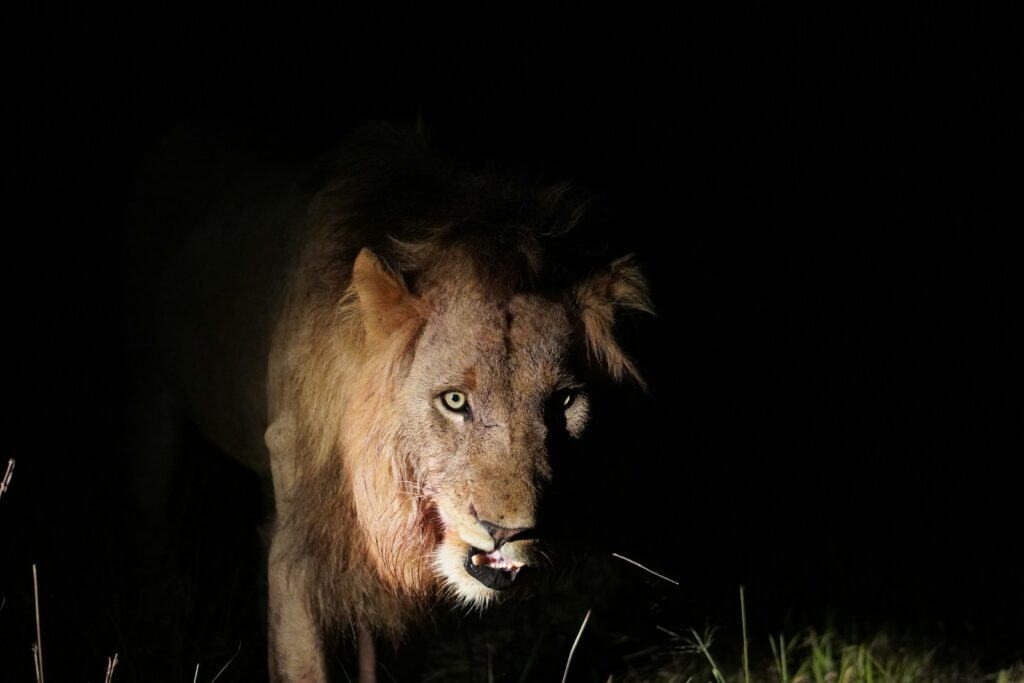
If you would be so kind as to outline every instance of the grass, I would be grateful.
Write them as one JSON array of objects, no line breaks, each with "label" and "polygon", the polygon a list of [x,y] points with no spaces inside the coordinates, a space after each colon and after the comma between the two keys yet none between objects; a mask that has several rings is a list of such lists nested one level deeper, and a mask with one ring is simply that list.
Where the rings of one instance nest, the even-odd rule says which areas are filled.
[{"label": "grass", "polygon": [[32,649],[37,683],[44,683],[44,673],[41,632],[39,601],[38,580],[37,567],[34,563],[32,566],[33,584],[33,592],[35,613],[36,639]]},{"label": "grass", "polygon": [[[820,630],[809,627],[798,633],[759,634],[748,631],[748,594],[740,587],[738,623],[718,629],[668,628],[655,624],[644,638],[628,637],[598,604],[586,614],[591,626],[581,628],[578,596],[563,604],[545,597],[540,603],[505,606],[469,624],[465,637],[452,637],[450,629],[440,629],[427,649],[434,654],[428,660],[426,681],[588,681],[628,683],[884,683],[952,682],[1024,683],[1024,661],[1002,669],[985,669],[964,654],[942,650],[937,644],[918,641],[915,636],[890,637],[882,632],[869,639],[845,637],[837,627]],[[716,636],[738,626],[735,642]]]},{"label": "grass", "polygon": [[[584,633],[595,609],[588,609],[578,629],[571,629],[568,617],[579,594],[564,602],[546,599],[539,610],[524,602],[492,619],[474,616],[484,628],[473,628],[462,638],[446,629],[437,631],[438,641],[428,648],[437,655],[418,680],[445,681],[512,681],[559,680],[555,663],[560,657],[565,667],[560,671],[562,682],[590,680],[631,683],[896,683],[974,681],[992,683],[1024,683],[1024,662],[997,671],[984,671],[968,662],[941,661],[935,649],[923,649],[880,635],[869,641],[845,640],[835,629],[821,632],[811,629],[792,637],[782,633],[765,637],[768,647],[757,655],[748,630],[746,591],[740,587],[740,642],[731,644],[716,642],[714,629],[686,629],[684,635],[658,625],[655,630],[669,637],[669,641],[641,649],[638,656],[617,657],[603,663],[593,656],[614,639],[614,624],[607,624],[597,633]],[[43,683],[41,638],[37,605],[35,646],[37,681]],[[105,683],[112,683],[117,655],[107,661]],[[233,656],[210,681],[218,680],[234,661]],[[521,648],[523,634],[532,634],[525,653]],[[38,603],[38,583],[33,565],[34,592]],[[579,646],[590,637],[589,649]],[[566,642],[575,633],[570,647]],[[193,680],[198,680],[198,665]]]},{"label": "grass", "polygon": [[584,618],[579,631],[574,641],[569,653],[562,679],[562,683],[566,683],[571,665],[573,657],[581,639],[584,631],[592,613],[589,609]]},{"label": "grass", "polygon": [[847,642],[834,633],[819,634],[813,631],[788,641],[782,636],[770,639],[773,657],[752,670],[745,664],[724,670],[713,657],[710,639],[692,631],[690,636],[678,640],[676,652],[669,662],[652,669],[632,672],[615,680],[630,681],[684,682],[711,681],[722,683],[892,683],[986,681],[997,683],[1019,683],[1024,680],[1024,664],[992,672],[981,671],[969,664],[938,663],[934,651],[916,651],[894,646],[882,635],[868,643]]},{"label": "grass", "polygon": [[739,664],[726,671],[713,656],[713,630],[706,631],[703,636],[692,628],[687,636],[680,636],[663,629],[673,637],[672,645],[660,660],[656,654],[647,667],[628,672],[615,680],[678,683],[709,681],[716,683],[869,683],[967,682],[1024,683],[1024,662],[993,672],[982,671],[970,663],[939,662],[934,649],[921,649],[898,644],[881,634],[869,642],[846,641],[835,631],[818,632],[811,630],[787,640],[784,634],[767,638],[772,656],[752,670],[750,665],[745,590],[740,586],[741,653]]},{"label": "grass", "polygon": [[[812,629],[805,618],[792,631],[767,633],[759,627],[758,594],[739,589],[739,616],[719,615],[719,630],[685,628],[706,612],[692,608],[681,613],[665,596],[693,596],[696,590],[620,554],[578,561],[572,581],[540,589],[534,598],[501,606],[481,616],[438,609],[431,615],[435,623],[414,635],[407,645],[426,652],[414,676],[399,676],[397,680],[499,682],[566,681],[691,683],[899,683],[915,681],[984,681],[988,683],[1024,683],[1024,663],[985,669],[968,657],[938,649],[936,643],[883,635],[850,637],[839,628]],[[38,680],[42,680],[40,611],[47,613],[47,671],[53,680],[95,680],[79,673],[92,668],[96,652],[118,650],[123,656],[106,659],[105,683],[129,683],[135,680],[222,683],[265,679],[265,654],[252,634],[262,632],[258,609],[249,607],[242,618],[229,617],[240,603],[250,604],[259,593],[251,578],[234,578],[229,559],[244,568],[258,560],[259,548],[250,554],[239,553],[221,531],[211,535],[220,544],[204,552],[188,546],[187,557],[205,556],[221,547],[224,557],[197,566],[166,567],[172,579],[181,571],[182,590],[167,580],[155,584],[159,602],[138,601],[140,615],[158,615],[168,623],[144,628],[137,614],[114,608],[107,617],[128,633],[122,641],[111,637],[109,631],[64,629],[93,639],[87,644],[60,637],[61,624],[92,624],[100,618],[66,608],[40,594],[56,580],[50,564],[40,564],[43,582],[24,583],[24,610],[14,613],[0,605],[0,624],[17,625],[26,647],[15,651],[19,663],[30,665],[30,612],[34,609]],[[130,605],[133,595],[111,581],[101,593],[114,603]],[[9,486],[13,463],[0,481]],[[0,514],[16,498],[0,500]],[[191,574],[212,564],[210,572]]]},{"label": "grass", "polygon": [[1,479],[0,477],[0,498],[2,498],[4,493],[8,490],[13,475],[15,464],[15,459],[9,459],[7,463],[5,473]]}]

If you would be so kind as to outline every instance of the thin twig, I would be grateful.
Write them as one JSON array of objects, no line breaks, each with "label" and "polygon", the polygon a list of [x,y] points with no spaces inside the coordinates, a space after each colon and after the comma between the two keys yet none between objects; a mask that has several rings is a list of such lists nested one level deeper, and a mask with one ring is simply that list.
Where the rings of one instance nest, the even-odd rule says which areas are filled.
[{"label": "thin twig", "polygon": [[575,640],[570,650],[567,661],[562,680],[562,683],[566,683],[569,671],[574,654],[579,643],[592,611],[588,609]]},{"label": "thin twig", "polygon": [[[211,683],[215,683],[215,682],[223,673],[237,657],[240,651],[242,644],[241,640],[235,653],[225,664],[218,672],[211,681]],[[197,669],[198,671],[198,664]]]},{"label": "thin twig", "polygon": [[200,665],[201,664],[197,663],[194,675],[193,683],[197,683],[198,677],[198,673]]},{"label": "thin twig", "polygon": [[518,683],[524,683],[530,679],[529,675],[545,638],[548,632],[548,627],[543,627],[528,657],[521,674]]},{"label": "thin twig", "polygon": [[0,480],[0,498],[7,491],[12,477],[15,465],[15,461],[13,458],[8,460],[5,474],[2,480]]},{"label": "thin twig", "polygon": [[650,573],[655,576],[675,585],[680,586],[679,582],[652,570],[636,561],[626,557],[617,553],[611,553],[612,556],[630,563]]},{"label": "thin twig", "polygon": [[[35,611],[37,635],[36,646],[34,650],[34,654],[36,659],[36,671],[38,683],[44,683],[43,658],[41,644],[40,610],[39,605],[38,588],[37,567],[34,563],[32,566],[34,591]],[[9,465],[9,472],[11,468]]]}]

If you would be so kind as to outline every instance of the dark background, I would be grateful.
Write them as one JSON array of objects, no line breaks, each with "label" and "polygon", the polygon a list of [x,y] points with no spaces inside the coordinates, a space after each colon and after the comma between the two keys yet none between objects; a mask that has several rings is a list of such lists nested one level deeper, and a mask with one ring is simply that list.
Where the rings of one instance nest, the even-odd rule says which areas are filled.
[{"label": "dark background", "polygon": [[[1008,223],[993,203],[1005,188],[992,173],[1005,159],[998,113],[1007,84],[996,75],[1004,44],[985,18],[974,13],[780,16],[768,8],[655,16],[522,18],[430,35],[422,18],[403,15],[404,31],[357,26],[348,17],[240,16],[230,13],[84,17],[52,11],[7,47],[16,122],[7,130],[17,217],[5,232],[9,362],[8,449],[18,462],[11,489],[0,502],[0,668],[31,676],[31,563],[40,564],[47,671],[95,679],[106,654],[196,661],[259,632],[257,603],[259,495],[255,480],[231,464],[197,456],[180,484],[182,546],[203,549],[208,560],[182,559],[181,578],[169,588],[136,573],[127,539],[125,414],[121,289],[122,241],[139,172],[161,134],[185,120],[251,145],[269,159],[293,160],[314,153],[368,121],[422,122],[435,147],[469,161],[538,179],[571,179],[603,202],[619,229],[600,237],[637,254],[653,286],[657,317],[627,322],[622,331],[650,384],[649,397],[635,392],[605,420],[602,458],[619,455],[612,491],[593,505],[606,511],[596,547],[634,557],[684,582],[674,597],[659,593],[663,622],[683,626],[734,621],[737,585],[746,584],[753,628],[771,632],[825,622],[908,632],[999,664],[1020,655],[1024,636],[1020,559],[1021,485],[1009,472],[1020,460],[1019,390],[1011,375],[1011,323],[1020,318],[1020,298],[1013,293],[1019,262],[996,237]],[[161,613],[146,596],[162,590],[184,615]],[[204,613],[200,605],[213,599],[243,606]],[[178,617],[208,640],[172,631]]]}]

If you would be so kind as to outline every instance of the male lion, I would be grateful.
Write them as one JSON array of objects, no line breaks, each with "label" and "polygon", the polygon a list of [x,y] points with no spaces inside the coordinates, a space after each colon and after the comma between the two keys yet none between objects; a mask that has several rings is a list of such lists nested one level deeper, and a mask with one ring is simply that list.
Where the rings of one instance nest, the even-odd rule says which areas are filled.
[{"label": "male lion", "polygon": [[326,681],[325,640],[332,633],[356,635],[362,681],[374,681],[373,637],[398,639],[411,620],[439,598],[482,607],[497,600],[539,556],[538,504],[553,475],[548,451],[581,435],[589,417],[585,379],[599,373],[616,380],[639,375],[612,335],[616,315],[623,310],[650,311],[644,280],[630,258],[596,263],[579,224],[586,208],[562,186],[531,191],[486,176],[461,173],[430,157],[417,137],[380,128],[358,137],[321,172],[297,182],[265,177],[214,209],[208,202],[164,270],[161,314],[155,323],[164,372],[176,401],[222,449],[272,476],[275,511],[269,555],[269,645],[273,681]]}]

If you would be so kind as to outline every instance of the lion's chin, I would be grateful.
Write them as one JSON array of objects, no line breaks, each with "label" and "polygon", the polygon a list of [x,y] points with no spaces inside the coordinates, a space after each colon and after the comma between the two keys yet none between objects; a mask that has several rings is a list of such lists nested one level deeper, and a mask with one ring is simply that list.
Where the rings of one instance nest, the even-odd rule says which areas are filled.
[{"label": "lion's chin", "polygon": [[463,542],[446,539],[436,548],[433,560],[434,569],[441,579],[449,596],[456,601],[470,607],[484,608],[496,602],[500,596],[499,591],[488,587],[472,576],[466,568],[466,562],[472,549],[470,545]]}]

